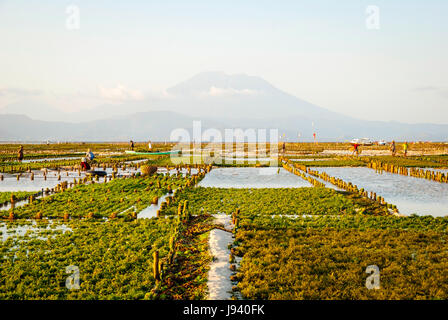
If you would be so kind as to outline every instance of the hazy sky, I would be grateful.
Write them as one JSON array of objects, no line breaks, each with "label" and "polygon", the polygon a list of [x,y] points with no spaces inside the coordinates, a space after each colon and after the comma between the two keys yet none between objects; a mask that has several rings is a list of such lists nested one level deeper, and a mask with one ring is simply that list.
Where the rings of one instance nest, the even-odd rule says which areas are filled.
[{"label": "hazy sky", "polygon": [[[200,72],[220,70],[230,74],[239,73],[260,76],[280,89],[325,108],[364,119],[448,123],[448,0],[354,0],[264,1],[260,0],[152,1],[94,1],[0,0],[0,109],[8,104],[23,100],[40,102],[71,110],[92,106],[113,100],[139,99],[149,94],[156,94]],[[66,11],[71,4],[79,9],[79,29],[73,29],[73,11]],[[379,7],[379,21],[365,11],[370,4]],[[379,22],[379,29],[367,29],[366,18],[369,26]]]}]

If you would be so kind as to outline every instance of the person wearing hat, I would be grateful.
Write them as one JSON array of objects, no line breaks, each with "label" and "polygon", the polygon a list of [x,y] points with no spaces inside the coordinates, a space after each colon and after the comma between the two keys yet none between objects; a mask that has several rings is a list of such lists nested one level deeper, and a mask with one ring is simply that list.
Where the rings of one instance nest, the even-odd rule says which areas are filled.
[{"label": "person wearing hat", "polygon": [[87,161],[87,158],[83,157],[82,159],[81,157],[81,167],[83,171],[85,171],[90,170],[90,166]]}]

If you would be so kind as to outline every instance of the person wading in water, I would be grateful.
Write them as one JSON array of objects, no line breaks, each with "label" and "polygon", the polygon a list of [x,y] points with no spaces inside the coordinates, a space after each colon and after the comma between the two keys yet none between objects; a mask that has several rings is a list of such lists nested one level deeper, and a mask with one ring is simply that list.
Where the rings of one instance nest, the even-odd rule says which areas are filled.
[{"label": "person wading in water", "polygon": [[355,155],[357,156],[359,155],[359,151],[358,147],[359,149],[359,145],[358,143],[354,143],[353,146],[353,155],[357,154]]},{"label": "person wading in water", "polygon": [[406,140],[403,145],[404,157],[407,157],[407,153],[409,145],[408,144]]},{"label": "person wading in water", "polygon": [[395,156],[396,152],[396,147],[394,139],[391,144],[390,149],[392,156]]},{"label": "person wading in water", "polygon": [[22,145],[21,145],[18,151],[18,161],[21,162],[22,162],[22,161],[24,157],[24,149]]}]

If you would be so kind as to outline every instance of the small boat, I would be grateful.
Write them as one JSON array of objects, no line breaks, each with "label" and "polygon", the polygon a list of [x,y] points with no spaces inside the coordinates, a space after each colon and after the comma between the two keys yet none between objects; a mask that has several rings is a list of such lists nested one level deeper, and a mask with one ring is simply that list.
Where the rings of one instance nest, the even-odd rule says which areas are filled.
[{"label": "small boat", "polygon": [[369,146],[373,145],[372,139],[371,141],[369,138],[363,138],[361,139],[354,139],[349,142],[352,144],[357,144],[365,146]]},{"label": "small boat", "polygon": [[144,155],[162,155],[175,154],[180,153],[180,150],[177,150],[165,152],[140,152],[128,150],[126,150],[125,153],[127,154]]}]

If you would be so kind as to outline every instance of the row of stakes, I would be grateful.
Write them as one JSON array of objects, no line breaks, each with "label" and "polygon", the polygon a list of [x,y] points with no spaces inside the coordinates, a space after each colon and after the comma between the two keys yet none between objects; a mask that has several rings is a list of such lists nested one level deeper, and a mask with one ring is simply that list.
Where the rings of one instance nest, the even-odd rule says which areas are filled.
[{"label": "row of stakes", "polygon": [[[113,167],[112,177],[114,178],[118,175],[118,170],[117,165]],[[30,173],[29,178],[33,182],[36,174],[30,170],[29,168],[28,172]],[[57,180],[61,182],[62,176],[60,167],[57,172]],[[47,180],[48,171],[46,167],[43,171],[43,175],[42,175],[45,181]],[[75,172],[76,168],[72,167],[65,171],[66,178],[67,177],[69,177],[69,172],[74,170]],[[22,178],[22,173],[19,173],[16,177],[17,181],[20,181],[21,176]],[[128,169],[127,165],[123,165],[120,169],[124,170]],[[78,167],[77,171],[80,178],[82,172]],[[0,181],[4,181],[4,177],[3,174],[0,174]],[[95,177],[95,181],[99,181],[99,177],[97,174]],[[132,168],[138,169],[140,166],[138,163],[137,165]],[[192,168],[188,167],[188,174],[191,174],[191,169]],[[105,172],[106,169],[105,164],[102,168]],[[131,177],[135,177],[135,173],[131,173]],[[95,167],[92,167],[93,171]],[[179,175],[179,170],[178,173]]]},{"label": "row of stakes", "polygon": [[392,164],[379,161],[370,161],[367,165],[367,167],[375,170],[376,172],[381,174],[383,171],[395,174],[397,174],[430,180],[442,183],[448,183],[448,175],[441,172],[437,172],[432,170],[428,170],[416,168],[411,168],[403,167]]},{"label": "row of stakes", "polygon": [[286,161],[284,163],[282,160],[282,165],[284,169],[298,176],[299,176],[310,183],[312,185],[315,187],[325,187],[325,184],[315,179],[311,176],[307,175],[304,173],[291,166],[291,163]]},{"label": "row of stakes", "polygon": [[[64,192],[64,191],[77,185],[85,184],[89,182],[94,183],[91,177],[86,177],[83,179],[76,180],[73,182],[63,181],[53,188],[47,188],[35,194],[28,197],[28,204],[33,204],[35,199],[40,196],[49,195],[56,193]],[[15,219],[14,211],[17,200],[16,196],[12,193],[10,200],[11,205],[11,209],[9,213],[9,219],[11,220]],[[37,219],[42,219],[42,213],[38,212],[35,217]],[[69,214],[65,212],[64,216],[64,220],[69,220]],[[90,214],[89,212],[88,218]]]},{"label": "row of stakes", "polygon": [[[166,166],[168,167],[165,167],[167,171],[168,172],[173,169],[177,170],[177,175],[181,174],[180,170],[183,168],[180,166],[170,167]],[[29,177],[31,181],[34,181],[35,175],[35,173],[30,170],[29,171],[30,175]],[[46,168],[43,172],[43,176],[44,180],[48,180],[47,179],[48,170]],[[118,172],[118,168],[114,165],[112,175],[116,176]],[[60,181],[62,177],[60,168],[59,170],[58,168],[58,175],[57,173],[58,181]],[[192,167],[188,165],[187,170],[187,174],[191,176],[191,171]],[[76,171],[72,168],[66,171],[66,177],[70,176],[69,175],[69,171]],[[19,181],[22,176],[22,173],[19,173],[16,177],[17,181]],[[4,177],[3,174],[0,174],[0,181],[4,181]],[[121,168],[122,170],[126,170],[128,167],[124,164]],[[81,177],[81,173],[82,171],[78,168],[77,173],[78,171],[78,176]],[[138,163],[134,168],[136,169],[140,167]],[[205,170],[209,173],[209,168],[208,166]],[[106,170],[106,166],[103,166],[103,170]],[[136,174],[135,173],[131,173],[131,176]],[[92,167],[93,171],[94,167]]]},{"label": "row of stakes", "polygon": [[[125,170],[131,168],[136,170],[143,164],[139,163],[131,164],[125,164],[105,162],[101,164],[96,165],[92,165],[92,170],[96,168],[101,168],[105,170],[112,167],[113,171],[118,171],[118,169]],[[8,172],[11,173],[32,172],[32,166],[25,166],[19,165],[21,166],[9,166],[9,171],[7,166],[0,167],[0,172],[4,173]],[[64,167],[69,170],[72,171],[80,170],[80,165],[69,165]],[[54,164],[48,164],[47,166],[43,165],[43,169],[52,168],[56,165]]]},{"label": "row of stakes", "polygon": [[[164,259],[160,259],[158,250],[153,252],[153,276],[156,281],[156,285],[151,292],[151,294],[155,295],[160,287],[160,284],[163,278],[164,271],[164,267],[173,263],[175,256],[177,240],[180,236],[181,231],[179,226],[187,223],[191,217],[190,211],[188,209],[188,199],[178,203],[177,218],[178,225],[175,228],[174,235],[170,237],[169,244],[169,251],[167,257]],[[159,217],[162,211],[174,202],[174,197],[178,194],[178,190],[181,191],[188,187],[194,186],[201,179],[206,175],[204,174],[211,170],[211,166],[207,166],[203,171],[199,170],[198,174],[193,176],[191,180],[188,180],[185,186],[173,191],[174,195],[165,198],[165,202],[162,202],[160,208],[157,212],[157,217]],[[154,197],[152,204],[157,204],[159,199],[158,197]],[[169,173],[169,168],[167,168],[167,169]]]},{"label": "row of stakes", "polygon": [[[99,181],[99,176],[96,175],[94,179],[92,176],[87,176],[83,178],[78,180],[74,179],[74,182],[70,182],[64,181],[59,184],[54,188],[49,189],[49,187],[37,194],[42,195],[48,195],[52,193],[64,192],[66,190],[74,186],[89,183],[87,182],[95,183],[95,181]],[[203,178],[207,172],[211,171],[211,165],[203,167],[197,166],[196,167],[199,171],[197,175],[193,175],[192,178],[187,181],[186,188],[197,184],[199,180]],[[11,195],[11,209],[9,213],[9,219],[11,220],[15,219],[14,210],[16,201],[16,197],[13,195]],[[171,197],[167,197],[165,202],[161,203],[160,209],[157,211],[156,216],[159,217],[161,212],[165,208],[170,205]],[[151,202],[151,204],[157,205],[159,199],[156,195]],[[89,212],[85,218],[91,219],[95,217],[93,212]],[[29,204],[32,204],[36,196],[37,195],[33,195],[29,197]],[[37,219],[42,219],[42,213],[38,212],[35,217]],[[69,220],[69,214],[64,212],[64,220]],[[117,217],[117,213],[112,213],[109,219],[113,219]],[[161,188],[160,180],[156,180],[156,187]],[[174,193],[170,186],[167,187],[169,195],[170,194]],[[109,177],[109,181],[115,179],[115,174]],[[138,176],[132,173],[129,178],[135,178]],[[132,217],[137,218],[136,212],[133,212]],[[104,182],[107,182],[108,176],[104,177]],[[192,168],[188,168],[189,173]],[[169,170],[168,166],[166,170]],[[175,168],[179,170],[179,167]],[[180,188],[182,191],[183,187]]]},{"label": "row of stakes", "polygon": [[[314,171],[304,165],[297,164],[293,164],[295,168],[299,169],[303,172],[331,183],[339,188],[343,189],[350,192],[359,194],[361,196],[376,202],[388,208],[393,210],[394,214],[399,214],[398,208],[395,205],[387,203],[382,196],[378,196],[375,192],[371,192],[367,191],[362,188],[360,189],[355,185],[350,182],[346,182],[339,178],[332,177],[325,172]],[[290,165],[292,162],[286,159],[286,163]],[[287,170],[291,171],[292,166]]]},{"label": "row of stakes", "polygon": [[[123,170],[132,169],[137,170],[146,163],[143,162],[131,164],[127,164],[113,163],[107,162],[97,165],[92,165],[92,171],[96,168],[101,168],[105,171],[108,168],[112,168],[113,172],[118,172],[119,169]],[[10,166],[8,171],[6,166],[2,166],[4,167],[0,167],[0,172],[4,173],[8,172],[13,173],[32,172],[32,166]],[[186,168],[189,172],[193,168],[199,169],[205,165],[197,164],[192,165],[177,165],[170,168],[177,169]],[[69,171],[80,171],[80,165],[71,166],[65,166],[63,167]],[[49,165],[43,169],[54,167],[54,165]]]},{"label": "row of stakes", "polygon": [[[229,267],[233,274],[230,276],[230,280],[233,281],[237,281],[237,276],[235,273],[237,268],[235,254],[235,249],[233,243],[230,248],[229,260],[230,266],[231,267]],[[240,219],[239,214],[240,216],[240,210],[238,207],[232,214],[231,219],[232,217],[232,223],[234,226],[232,231],[235,237],[237,231],[239,227]],[[232,291],[236,291],[238,290],[237,286],[232,286]]]}]

